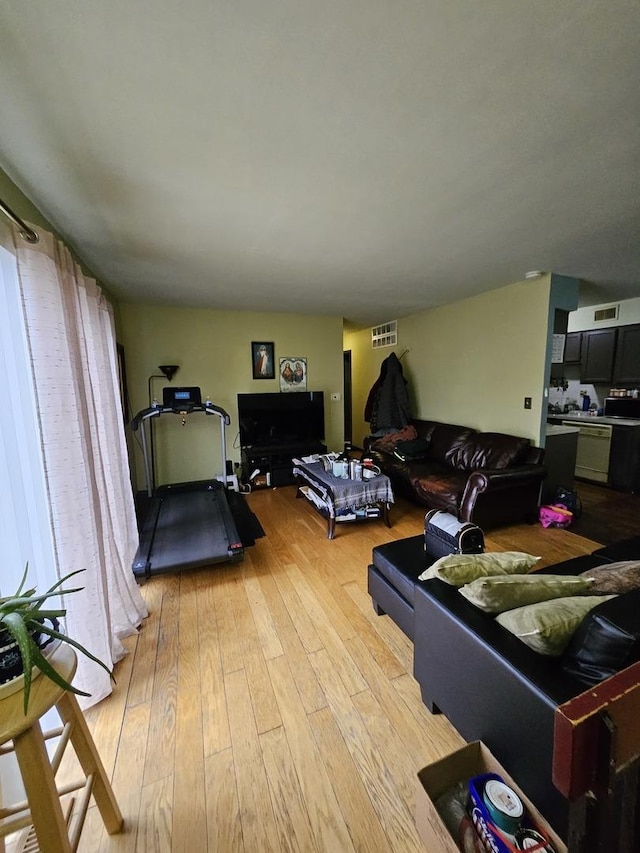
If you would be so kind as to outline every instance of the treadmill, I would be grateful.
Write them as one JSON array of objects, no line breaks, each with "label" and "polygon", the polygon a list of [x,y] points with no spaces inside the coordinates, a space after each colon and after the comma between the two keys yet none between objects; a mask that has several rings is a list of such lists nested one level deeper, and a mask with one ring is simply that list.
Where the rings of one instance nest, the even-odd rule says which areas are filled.
[{"label": "treadmill", "polygon": [[[131,421],[133,431],[140,429],[149,507],[140,534],[140,542],[132,567],[135,576],[147,578],[155,574],[200,567],[221,562],[237,562],[243,560],[244,550],[227,499],[226,452],[225,429],[230,423],[230,417],[224,410],[209,401],[202,403],[200,388],[195,387],[171,388],[163,388],[163,401],[139,412]],[[184,418],[197,413],[213,417],[220,422],[223,483],[217,479],[167,485],[155,488],[147,431],[152,429],[153,420],[166,415],[178,415]]]}]

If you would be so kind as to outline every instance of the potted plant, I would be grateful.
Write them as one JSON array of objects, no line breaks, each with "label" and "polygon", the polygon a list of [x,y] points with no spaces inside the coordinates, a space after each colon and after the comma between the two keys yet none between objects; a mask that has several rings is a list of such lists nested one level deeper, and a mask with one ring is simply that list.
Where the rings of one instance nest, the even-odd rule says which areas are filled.
[{"label": "potted plant", "polygon": [[61,608],[46,609],[42,606],[51,598],[78,592],[83,588],[62,588],[63,584],[82,570],[71,572],[43,593],[38,595],[35,588],[25,589],[28,570],[28,564],[15,595],[0,598],[0,670],[11,674],[2,681],[23,675],[24,712],[27,713],[32,677],[32,670],[35,665],[42,673],[63,689],[79,695],[90,695],[75,687],[58,673],[43,654],[42,649],[54,640],[67,643],[101,666],[112,676],[111,670],[79,643],[60,631],[58,620],[66,615],[66,610]]}]

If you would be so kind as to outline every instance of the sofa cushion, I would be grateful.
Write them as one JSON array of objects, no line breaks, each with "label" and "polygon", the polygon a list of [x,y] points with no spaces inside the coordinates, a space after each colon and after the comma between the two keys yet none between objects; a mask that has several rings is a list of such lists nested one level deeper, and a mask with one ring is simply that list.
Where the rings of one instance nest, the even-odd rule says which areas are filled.
[{"label": "sofa cushion", "polygon": [[603,601],[590,611],[574,633],[563,656],[562,662],[563,670],[587,685],[598,683],[640,660],[640,589]]},{"label": "sofa cushion", "polygon": [[560,575],[535,573],[531,574],[502,575],[479,578],[459,589],[460,593],[473,604],[485,612],[495,614],[523,606],[557,598],[585,594],[592,591],[593,582],[585,577],[575,577]]},{"label": "sofa cushion", "polygon": [[567,646],[572,636],[589,611],[604,601],[604,596],[577,596],[559,598],[510,610],[500,614],[495,618],[498,623],[517,637],[533,650],[543,655],[560,656]]},{"label": "sofa cushion", "polygon": [[454,457],[458,449],[476,431],[471,428],[453,424],[434,423],[434,427],[430,437],[430,443],[429,454],[431,459],[436,462],[450,467],[454,465],[450,460]]},{"label": "sofa cushion", "polygon": [[457,468],[468,471],[483,469],[498,469],[520,464],[527,454],[530,444],[528,439],[500,433],[483,432],[473,434],[458,446],[450,458],[450,462]]},{"label": "sofa cushion", "polygon": [[424,463],[419,461],[411,462],[408,466],[407,472],[410,483],[415,492],[425,500],[431,508],[443,510],[456,515],[468,478],[466,472],[458,471],[430,461]]},{"label": "sofa cushion", "polygon": [[601,566],[586,571],[581,574],[594,580],[593,592],[620,594],[635,590],[640,588],[640,560],[631,560],[614,563],[607,563]]},{"label": "sofa cushion", "polygon": [[482,577],[488,577],[494,575],[521,574],[527,573],[541,558],[521,552],[498,552],[494,553],[470,554],[453,554],[441,557],[419,575],[421,581],[438,578],[453,586],[460,587]]}]

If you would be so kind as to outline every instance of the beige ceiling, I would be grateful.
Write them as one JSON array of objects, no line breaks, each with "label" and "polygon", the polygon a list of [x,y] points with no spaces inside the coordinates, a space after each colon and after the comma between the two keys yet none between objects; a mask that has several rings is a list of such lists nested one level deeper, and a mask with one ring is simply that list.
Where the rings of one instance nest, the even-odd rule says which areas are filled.
[{"label": "beige ceiling", "polygon": [[523,279],[526,270],[541,269],[584,279],[583,305],[640,295],[640,3],[611,0],[163,0],[2,0],[0,7],[0,164],[113,292],[127,299],[217,307],[342,315],[350,321],[373,324]]}]

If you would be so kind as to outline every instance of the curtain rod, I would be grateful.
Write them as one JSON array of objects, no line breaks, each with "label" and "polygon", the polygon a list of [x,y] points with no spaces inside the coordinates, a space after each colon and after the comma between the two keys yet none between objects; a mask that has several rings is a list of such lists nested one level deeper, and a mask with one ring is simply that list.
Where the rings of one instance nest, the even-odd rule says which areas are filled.
[{"label": "curtain rod", "polygon": [[27,226],[25,222],[12,211],[4,201],[0,198],[0,211],[4,214],[19,228],[21,236],[28,242],[34,244],[39,241],[39,236],[36,231]]}]

